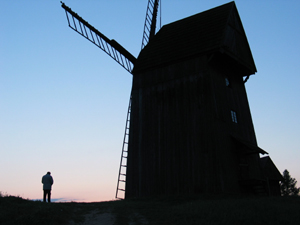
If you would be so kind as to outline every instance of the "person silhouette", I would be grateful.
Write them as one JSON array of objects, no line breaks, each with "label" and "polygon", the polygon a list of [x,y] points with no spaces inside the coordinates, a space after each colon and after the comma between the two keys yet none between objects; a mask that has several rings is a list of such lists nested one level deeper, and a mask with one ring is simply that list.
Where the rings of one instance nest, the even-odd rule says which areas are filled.
[{"label": "person silhouette", "polygon": [[47,172],[47,174],[42,177],[43,189],[44,192],[43,197],[43,202],[46,202],[46,197],[48,197],[48,201],[50,204],[51,200],[51,192],[53,183],[53,179],[51,175],[51,172]]}]

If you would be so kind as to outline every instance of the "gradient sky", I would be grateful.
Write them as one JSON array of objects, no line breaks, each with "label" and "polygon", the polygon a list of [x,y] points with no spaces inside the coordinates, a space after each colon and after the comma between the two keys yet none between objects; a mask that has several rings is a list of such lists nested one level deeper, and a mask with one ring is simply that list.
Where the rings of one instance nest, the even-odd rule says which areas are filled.
[{"label": "gradient sky", "polygon": [[[41,177],[50,170],[54,179],[52,197],[64,201],[100,201],[113,200],[115,195],[126,116],[132,80],[132,76],[101,50],[68,27],[65,13],[58,0],[45,0],[7,1],[1,0],[0,5],[0,116],[0,191],[30,199],[41,199],[42,195]],[[300,182],[299,162],[300,158],[300,122],[299,118],[300,50],[300,0],[236,0],[236,4],[251,48],[258,72],[247,81],[246,88],[259,147],[267,151],[280,172],[287,168],[291,175]],[[65,4],[109,38],[116,40],[135,56],[139,54],[147,4],[147,0],[91,0],[87,1],[65,0]],[[224,0],[162,0],[162,25],[181,19],[228,2]]]}]

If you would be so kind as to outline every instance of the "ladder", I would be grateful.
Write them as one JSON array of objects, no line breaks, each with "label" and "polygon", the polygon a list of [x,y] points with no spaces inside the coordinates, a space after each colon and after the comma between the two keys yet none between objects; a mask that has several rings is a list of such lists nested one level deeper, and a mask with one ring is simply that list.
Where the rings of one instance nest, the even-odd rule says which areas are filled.
[{"label": "ladder", "polygon": [[[130,123],[131,103],[131,95],[128,108],[126,121],[124,138],[123,141],[121,157],[120,164],[118,179],[116,193],[115,199],[125,199],[126,179],[127,162],[128,150],[129,133]],[[121,190],[121,194],[120,192]]]}]

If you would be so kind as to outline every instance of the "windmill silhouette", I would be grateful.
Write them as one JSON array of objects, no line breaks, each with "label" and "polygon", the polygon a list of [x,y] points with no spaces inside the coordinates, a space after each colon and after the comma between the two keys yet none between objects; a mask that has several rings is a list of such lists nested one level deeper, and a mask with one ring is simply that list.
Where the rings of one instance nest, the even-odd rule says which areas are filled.
[{"label": "windmill silhouette", "polygon": [[269,154],[258,146],[246,92],[245,84],[251,75],[256,74],[256,68],[249,44],[240,18],[235,3],[231,2],[163,26],[159,31],[155,34],[158,1],[149,0],[147,8],[141,51],[137,59],[117,42],[109,39],[84,20],[62,2],[62,6],[66,12],[69,26],[81,35],[103,50],[129,72],[133,74],[133,79],[125,129],[116,194],[117,199],[120,191],[127,198],[146,197],[164,195],[177,195],[205,193],[235,193],[279,195],[280,172],[273,163],[265,164],[266,160],[259,155]]},{"label": "windmill silhouette", "polygon": [[[69,27],[78,33],[101,49],[106,53],[131,74],[136,61],[136,58],[122,46],[118,42],[113,39],[108,38],[76,13],[69,7],[67,6],[61,1],[61,6],[65,11]],[[131,97],[130,97],[126,120],[125,131],[123,142],[121,158],[116,192],[116,198],[123,198],[119,196],[119,191],[125,192],[126,175],[127,159],[129,136],[130,117],[131,107]],[[149,0],[147,6],[142,42],[141,49],[143,49],[155,35],[157,19],[159,0]]]}]

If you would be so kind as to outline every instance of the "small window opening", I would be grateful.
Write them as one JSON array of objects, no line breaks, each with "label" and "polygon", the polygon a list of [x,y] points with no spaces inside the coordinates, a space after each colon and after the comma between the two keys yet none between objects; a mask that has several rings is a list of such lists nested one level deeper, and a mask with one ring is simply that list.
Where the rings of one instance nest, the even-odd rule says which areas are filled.
[{"label": "small window opening", "polygon": [[228,88],[230,86],[230,82],[228,77],[225,77],[225,83]]},{"label": "small window opening", "polygon": [[238,123],[237,118],[236,112],[235,111],[231,111],[231,116],[233,124],[234,123]]}]

